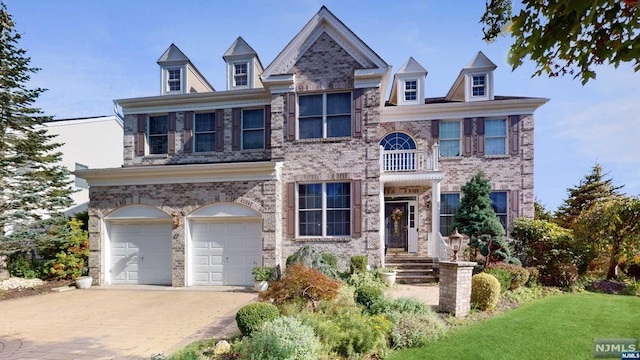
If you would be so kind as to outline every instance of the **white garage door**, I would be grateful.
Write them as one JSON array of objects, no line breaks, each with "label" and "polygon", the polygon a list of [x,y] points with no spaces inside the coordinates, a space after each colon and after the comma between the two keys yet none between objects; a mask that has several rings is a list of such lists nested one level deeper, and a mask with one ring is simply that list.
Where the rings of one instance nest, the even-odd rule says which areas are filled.
[{"label": "white garage door", "polygon": [[171,285],[172,255],[171,236],[172,224],[146,224],[110,224],[111,258],[110,270],[111,274],[111,283],[116,284],[150,284]]},{"label": "white garage door", "polygon": [[192,285],[253,285],[252,268],[257,264],[263,264],[261,255],[262,249],[261,222],[256,222],[191,222],[192,254]]}]

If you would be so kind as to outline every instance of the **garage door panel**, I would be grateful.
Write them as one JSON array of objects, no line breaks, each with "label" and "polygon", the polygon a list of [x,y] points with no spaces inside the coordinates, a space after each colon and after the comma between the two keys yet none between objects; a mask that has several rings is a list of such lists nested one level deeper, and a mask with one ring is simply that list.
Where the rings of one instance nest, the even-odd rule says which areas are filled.
[{"label": "garage door panel", "polygon": [[111,260],[111,279],[113,284],[160,284],[164,285],[171,284],[172,255],[171,238],[171,224],[110,224]]},{"label": "garage door panel", "polygon": [[[254,266],[262,263],[262,247],[261,224],[257,222],[229,222],[225,223],[213,222],[193,222],[190,227],[193,253],[192,260],[193,285],[251,285],[253,281],[251,271]],[[205,264],[201,257],[208,256],[209,264]],[[204,276],[205,272],[209,276]]]}]

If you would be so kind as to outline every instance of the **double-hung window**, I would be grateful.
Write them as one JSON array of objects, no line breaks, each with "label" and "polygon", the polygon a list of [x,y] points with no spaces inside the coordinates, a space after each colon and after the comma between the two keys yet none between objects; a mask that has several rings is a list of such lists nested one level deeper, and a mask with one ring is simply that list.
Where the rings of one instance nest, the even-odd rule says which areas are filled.
[{"label": "double-hung window", "polygon": [[351,187],[349,182],[345,183],[324,183],[302,184],[298,184],[298,236],[316,236],[320,237],[343,236],[349,236],[351,232]]},{"label": "double-hung window", "polygon": [[248,85],[248,67],[247,63],[236,63],[238,64],[234,64],[234,85],[235,87],[246,86]]},{"label": "double-hung window", "polygon": [[215,113],[196,113],[194,120],[194,132],[195,152],[209,152],[215,150],[216,142],[216,134]]},{"label": "double-hung window", "polygon": [[459,207],[460,203],[460,193],[442,193],[440,199],[440,228],[439,230],[442,236],[449,236],[451,232],[451,227],[453,223],[453,216]]},{"label": "double-hung window", "polygon": [[299,139],[320,138],[345,137],[351,135],[351,92],[344,93],[329,93],[299,96]]},{"label": "double-hung window", "polygon": [[148,134],[149,154],[168,154],[168,116],[150,116],[148,120]]},{"label": "double-hung window", "polygon": [[242,115],[242,149],[264,149],[265,135],[264,109],[254,109],[252,110],[243,110]]},{"label": "double-hung window", "polygon": [[460,121],[441,121],[439,125],[440,153],[440,157],[451,157],[460,156],[460,138],[461,134],[460,131]]},{"label": "double-hung window", "polygon": [[485,155],[499,155],[506,154],[506,147],[507,143],[506,139],[507,135],[506,119],[491,119],[485,121]]},{"label": "double-hung window", "polygon": [[415,80],[407,80],[409,81],[405,81],[405,91],[404,93],[405,97],[405,101],[413,101],[417,100],[417,81]]},{"label": "double-hung window", "polygon": [[180,91],[181,89],[181,70],[179,69],[169,69],[168,72],[168,90],[171,91]]},{"label": "double-hung window", "polygon": [[486,96],[486,77],[485,73],[480,75],[473,75],[471,81],[472,79],[472,96],[477,97],[482,97]]},{"label": "double-hung window", "polygon": [[506,231],[507,228],[507,214],[508,210],[507,205],[507,192],[505,191],[490,192],[491,205],[494,211],[500,220]]}]

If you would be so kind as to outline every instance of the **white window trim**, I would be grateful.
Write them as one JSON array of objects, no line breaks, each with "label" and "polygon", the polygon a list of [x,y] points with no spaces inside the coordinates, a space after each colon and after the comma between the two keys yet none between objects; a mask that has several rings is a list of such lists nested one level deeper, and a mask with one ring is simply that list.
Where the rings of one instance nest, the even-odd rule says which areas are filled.
[{"label": "white window trim", "polygon": [[[265,149],[266,138],[266,132],[265,115],[264,108],[244,108],[241,110],[240,129],[240,149],[249,151],[254,150],[261,150]],[[263,130],[263,136],[262,147],[258,148],[244,149],[244,131],[245,133],[244,124],[244,112],[253,110],[262,110],[263,114],[262,121],[262,128],[247,129],[247,131],[252,131]]]},{"label": "white window trim", "polygon": [[[173,67],[168,67],[164,69],[163,74],[163,88],[165,94],[172,94],[185,93],[184,89],[186,88],[186,75],[184,69],[185,68],[181,66],[175,67],[177,66],[171,66]],[[170,80],[170,72],[175,70],[179,70],[180,74],[180,78],[179,80],[180,86],[180,90],[171,90],[170,86],[171,82],[176,80]]]},{"label": "white window trim", "polygon": [[[457,123],[459,124],[458,141],[458,155],[450,156],[446,156],[442,155],[441,150],[438,151],[441,152],[437,155],[443,158],[458,158],[462,156],[462,135],[464,124],[463,125],[463,120],[444,120],[440,122],[440,126],[444,123]],[[440,145],[442,144],[443,138],[439,135],[438,141]],[[446,138],[445,141],[456,140],[453,138]],[[438,148],[442,150],[442,145]]]},{"label": "white window trim", "polygon": [[[168,154],[168,142],[169,140],[168,135],[169,133],[167,125],[167,131],[164,135],[158,134],[151,135],[150,130],[150,123],[151,118],[158,117],[166,117],[169,122],[168,114],[160,114],[158,115],[148,115],[146,121],[146,134],[145,154],[150,155],[164,155]],[[167,152],[163,153],[151,153],[151,142],[150,140],[152,136],[156,137],[165,136],[167,140]]]},{"label": "white window trim", "polygon": [[[321,238],[336,239],[348,237],[352,237],[353,231],[354,214],[353,207],[353,188],[351,182],[339,181],[318,181],[314,182],[300,182],[295,184],[295,234],[296,238],[305,239]],[[349,215],[350,225],[349,234],[345,235],[327,235],[327,193],[326,186],[330,183],[341,183],[349,185],[349,194],[350,198],[349,205]],[[322,212],[321,223],[322,235],[300,235],[300,229],[299,224],[300,220],[299,195],[299,185],[320,184],[322,185]],[[336,208],[336,210],[343,210],[346,208]]]},{"label": "white window trim", "polygon": [[[327,123],[327,94],[350,93],[351,103],[353,103],[353,92],[337,91],[339,92],[324,92],[320,94],[315,93],[303,94],[298,94],[297,99],[299,105],[299,97],[303,96],[322,95],[322,137],[316,138],[306,138],[302,140],[324,139],[328,139],[327,132],[328,132]],[[300,139],[299,133],[300,127],[300,113],[301,112],[297,111],[296,126],[296,138]],[[348,114],[353,121],[353,110],[351,107]],[[334,116],[346,115],[347,113],[342,114],[331,114]],[[351,130],[353,133],[353,128]]]},{"label": "white window trim", "polygon": [[[194,113],[193,116],[192,123],[193,135],[191,140],[192,144],[192,153],[202,153],[215,152],[217,144],[215,144],[213,149],[209,151],[197,151],[197,134],[214,134],[214,138],[215,140],[216,128],[216,123],[218,120],[216,116],[217,115],[215,111],[212,112],[206,112]],[[211,113],[214,117],[214,124],[213,131],[204,131],[198,132],[196,128],[196,116],[200,114],[209,114]]]},{"label": "white window trim", "polygon": [[[509,147],[509,122],[508,124],[509,117],[505,118],[495,118],[485,119],[485,129],[484,142],[485,156],[491,157],[493,156],[497,157],[501,157],[509,155],[508,151]],[[492,121],[493,120],[503,120],[505,124],[505,136],[488,136],[486,132],[487,125],[486,125],[488,121]],[[504,138],[504,149],[503,153],[497,154],[487,154],[487,139],[497,139],[499,138]]]},{"label": "white window trim", "polygon": [[[453,217],[455,214],[455,212],[451,214],[443,214],[440,209],[438,209],[439,217],[439,222],[440,226],[443,222],[442,223],[442,218],[445,217],[453,219]],[[451,194],[457,194],[458,196],[458,207],[461,200],[462,200],[463,194],[462,192],[443,192],[442,191],[441,196]],[[440,232],[442,228],[437,228],[438,232]],[[443,236],[447,237],[444,235],[443,235]],[[440,198],[439,201],[441,200]]]},{"label": "white window trim", "polygon": [[[474,72],[472,73],[468,73],[465,80],[466,84],[465,99],[467,101],[476,101],[493,100],[493,88],[492,84],[493,80],[492,72]],[[473,93],[474,86],[473,83],[473,77],[484,76],[485,80],[484,88],[485,90],[485,94],[480,96],[474,96]]]},{"label": "white window trim", "polygon": [[[239,61],[240,62],[236,62],[232,63],[232,82],[233,88],[248,88],[250,83],[249,76],[250,70],[250,66],[249,62]],[[245,65],[246,67],[246,72],[243,74],[236,74],[236,66],[239,65]],[[235,80],[240,76],[245,76],[246,78],[246,84],[244,85],[237,85],[237,81]]]},{"label": "white window trim", "polygon": [[[403,83],[403,98],[405,103],[413,103],[418,102],[418,96],[419,98],[418,89],[419,84],[418,79],[405,79]],[[408,90],[406,87],[408,82],[414,82],[415,84],[415,89]],[[414,93],[415,95],[415,99],[411,100],[406,99],[406,95],[409,93]]]}]

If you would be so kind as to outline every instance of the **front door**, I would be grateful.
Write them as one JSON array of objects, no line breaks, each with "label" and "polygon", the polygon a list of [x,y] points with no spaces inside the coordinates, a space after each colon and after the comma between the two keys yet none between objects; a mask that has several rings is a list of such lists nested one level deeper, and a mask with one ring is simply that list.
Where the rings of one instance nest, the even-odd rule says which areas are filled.
[{"label": "front door", "polygon": [[408,206],[407,202],[401,202],[399,203],[385,203],[385,214],[386,234],[385,241],[387,249],[402,249],[407,252],[408,246],[407,236],[408,214],[407,212]]}]

